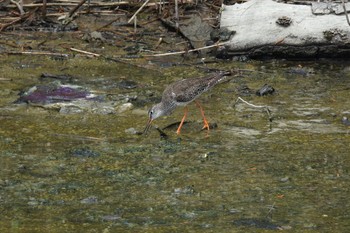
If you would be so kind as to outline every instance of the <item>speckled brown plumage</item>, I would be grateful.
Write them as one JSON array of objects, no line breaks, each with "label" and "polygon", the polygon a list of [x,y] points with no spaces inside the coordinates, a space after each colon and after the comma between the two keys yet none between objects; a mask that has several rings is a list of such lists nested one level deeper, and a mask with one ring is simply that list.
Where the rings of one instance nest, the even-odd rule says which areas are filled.
[{"label": "speckled brown plumage", "polygon": [[[177,106],[185,106],[189,103],[193,101],[197,98],[203,93],[209,90],[224,79],[225,79],[225,76],[230,74],[230,72],[220,72],[218,73],[211,74],[205,77],[197,78],[192,78],[180,80],[175,82],[171,84],[165,89],[163,93],[161,102],[153,106],[148,112],[149,120],[145,130],[145,134],[150,126],[152,121],[158,117],[171,114]],[[205,126],[203,127],[209,129],[208,124],[204,116],[204,113],[198,102],[197,104],[201,110]],[[187,113],[187,107],[185,110],[185,114],[177,131],[178,135],[180,132],[180,130]]]}]

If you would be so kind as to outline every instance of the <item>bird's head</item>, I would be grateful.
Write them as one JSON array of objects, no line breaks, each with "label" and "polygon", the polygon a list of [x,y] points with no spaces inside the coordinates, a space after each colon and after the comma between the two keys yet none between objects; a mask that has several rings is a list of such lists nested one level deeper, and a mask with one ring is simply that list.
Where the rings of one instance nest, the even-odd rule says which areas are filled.
[{"label": "bird's head", "polygon": [[162,105],[162,103],[157,103],[159,104],[154,105],[148,112],[149,119],[147,123],[146,127],[144,131],[144,134],[146,134],[150,127],[153,120],[161,116],[166,115],[164,109]]},{"label": "bird's head", "polygon": [[155,119],[161,116],[165,115],[163,105],[162,107],[162,103],[159,103],[153,106],[152,107],[148,112],[149,119],[153,121]]}]

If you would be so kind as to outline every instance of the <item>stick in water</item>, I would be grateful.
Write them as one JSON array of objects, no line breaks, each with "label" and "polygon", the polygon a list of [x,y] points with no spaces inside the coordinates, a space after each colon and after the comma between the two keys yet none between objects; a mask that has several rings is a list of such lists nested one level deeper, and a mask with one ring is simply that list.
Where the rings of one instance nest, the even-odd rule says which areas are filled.
[{"label": "stick in water", "polygon": [[265,109],[266,112],[269,118],[270,123],[272,121],[271,112],[269,108],[267,107],[269,106],[255,105],[254,104],[247,102],[249,101],[245,101],[243,98],[239,97],[238,97],[234,105],[235,107],[236,105],[239,101],[240,101],[246,104],[251,107],[256,108]]}]

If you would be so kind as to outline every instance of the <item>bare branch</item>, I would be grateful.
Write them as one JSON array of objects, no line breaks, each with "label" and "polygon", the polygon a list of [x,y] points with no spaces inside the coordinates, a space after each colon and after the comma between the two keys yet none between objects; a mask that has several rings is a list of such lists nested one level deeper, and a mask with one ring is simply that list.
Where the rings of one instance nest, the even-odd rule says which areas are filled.
[{"label": "bare branch", "polygon": [[342,4],[346,18],[348,24],[350,27],[350,22],[347,11],[345,4],[345,2],[346,1],[342,0]]},{"label": "bare branch", "polygon": [[24,15],[25,13],[25,11],[23,9],[23,5],[22,0],[21,0],[18,2],[14,1],[16,0],[11,0],[11,3],[15,4],[20,12],[21,15]]},{"label": "bare branch", "polygon": [[183,51],[167,53],[160,54],[148,55],[142,55],[145,57],[153,57],[168,56],[175,55],[184,54],[192,52],[194,52],[207,49],[215,47],[222,46],[228,44],[228,42],[222,42],[224,43],[220,43],[212,45],[199,48]]},{"label": "bare branch", "polygon": [[266,112],[269,118],[270,123],[272,121],[271,112],[269,108],[268,107],[268,106],[255,105],[250,103],[246,101],[240,97],[238,97],[235,103],[235,105],[240,101],[246,104],[251,107],[256,108],[264,109]]},{"label": "bare branch", "polygon": [[128,21],[128,23],[130,23],[142,9],[147,5],[150,0],[145,1],[144,3],[134,14]]}]

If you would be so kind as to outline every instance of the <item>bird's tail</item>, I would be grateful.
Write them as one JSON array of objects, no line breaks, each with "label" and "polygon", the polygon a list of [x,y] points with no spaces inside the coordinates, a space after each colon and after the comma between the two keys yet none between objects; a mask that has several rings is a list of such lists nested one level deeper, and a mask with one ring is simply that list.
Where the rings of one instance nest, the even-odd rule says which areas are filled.
[{"label": "bird's tail", "polygon": [[220,83],[224,81],[229,78],[229,76],[233,75],[232,74],[232,73],[231,69],[230,71],[225,71],[223,70],[218,72],[220,73],[218,74],[219,78],[217,81],[217,83]]},{"label": "bird's tail", "polygon": [[228,79],[232,79],[234,77],[240,76],[244,76],[244,72],[249,71],[250,73],[255,71],[251,70],[237,69],[232,69],[230,70],[223,70],[219,71],[219,75],[222,77],[217,81],[221,82],[224,81]]}]

